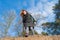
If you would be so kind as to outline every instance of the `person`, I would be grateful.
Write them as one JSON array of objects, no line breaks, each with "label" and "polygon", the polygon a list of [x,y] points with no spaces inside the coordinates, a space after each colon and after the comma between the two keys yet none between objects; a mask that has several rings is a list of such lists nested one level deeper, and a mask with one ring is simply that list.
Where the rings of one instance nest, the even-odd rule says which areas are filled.
[{"label": "person", "polygon": [[22,10],[21,13],[23,25],[24,29],[26,33],[25,32],[25,37],[28,37],[29,33],[29,31],[32,31],[33,35],[34,33],[34,25],[36,24],[36,20],[32,17],[33,16],[29,14],[26,10]]}]

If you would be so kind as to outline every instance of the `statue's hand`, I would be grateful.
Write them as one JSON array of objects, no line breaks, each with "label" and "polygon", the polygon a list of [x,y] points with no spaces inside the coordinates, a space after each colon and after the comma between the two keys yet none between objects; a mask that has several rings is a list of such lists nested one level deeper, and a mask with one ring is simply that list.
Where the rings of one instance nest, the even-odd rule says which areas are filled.
[{"label": "statue's hand", "polygon": [[36,25],[36,22],[33,23]]}]

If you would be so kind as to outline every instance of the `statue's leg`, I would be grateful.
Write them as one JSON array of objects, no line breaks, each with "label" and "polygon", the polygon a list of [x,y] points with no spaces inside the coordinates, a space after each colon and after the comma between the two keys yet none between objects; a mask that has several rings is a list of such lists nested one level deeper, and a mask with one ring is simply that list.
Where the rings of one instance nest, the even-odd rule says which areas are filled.
[{"label": "statue's leg", "polygon": [[29,26],[29,31],[31,31],[31,27],[30,29],[31,26]]},{"label": "statue's leg", "polygon": [[24,28],[26,29],[25,32],[26,32],[25,36],[27,37],[29,34],[29,27]]},{"label": "statue's leg", "polygon": [[26,30],[24,25],[23,27],[22,36],[25,36],[25,30]]},{"label": "statue's leg", "polygon": [[23,33],[25,31],[25,27],[23,27]]},{"label": "statue's leg", "polygon": [[35,34],[34,31],[34,27],[31,27],[31,28],[33,35]]}]

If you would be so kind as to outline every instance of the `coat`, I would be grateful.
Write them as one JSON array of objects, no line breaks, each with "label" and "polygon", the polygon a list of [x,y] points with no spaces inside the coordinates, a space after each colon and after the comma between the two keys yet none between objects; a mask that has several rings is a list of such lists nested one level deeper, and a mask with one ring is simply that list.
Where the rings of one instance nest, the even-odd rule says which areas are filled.
[{"label": "coat", "polygon": [[27,14],[23,16],[23,26],[26,27],[30,27],[28,26],[34,27],[35,24],[33,23],[36,22],[34,18],[28,13]]}]

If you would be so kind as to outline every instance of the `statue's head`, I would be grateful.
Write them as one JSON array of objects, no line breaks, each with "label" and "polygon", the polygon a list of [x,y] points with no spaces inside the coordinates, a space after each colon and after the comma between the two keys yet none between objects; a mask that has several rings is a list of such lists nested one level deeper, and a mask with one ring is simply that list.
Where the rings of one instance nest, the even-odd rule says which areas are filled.
[{"label": "statue's head", "polygon": [[21,12],[21,16],[28,14],[27,13],[27,11],[26,10],[22,10]]}]

